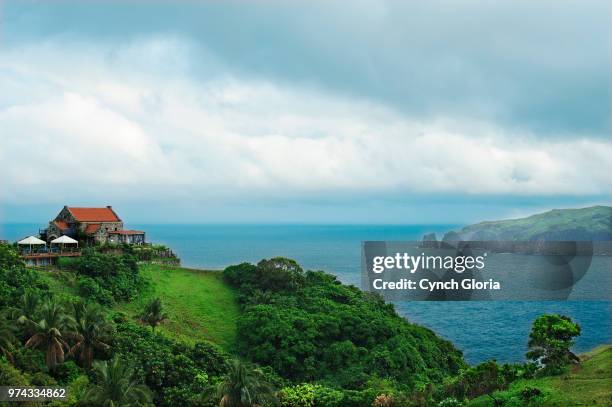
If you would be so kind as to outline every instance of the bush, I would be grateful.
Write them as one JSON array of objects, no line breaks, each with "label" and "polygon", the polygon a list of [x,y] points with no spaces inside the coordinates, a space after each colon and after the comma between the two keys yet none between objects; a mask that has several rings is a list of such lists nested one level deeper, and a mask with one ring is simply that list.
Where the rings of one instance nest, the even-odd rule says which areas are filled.
[{"label": "bush", "polygon": [[529,387],[525,387],[521,392],[521,399],[524,401],[530,401],[536,398],[542,394],[542,392],[537,388]]},{"label": "bush", "polygon": [[79,276],[79,291],[82,295],[93,299],[105,305],[111,305],[113,300],[126,301],[134,298],[145,283],[139,272],[136,258],[128,254],[120,254],[122,255],[100,253],[90,250],[84,250],[82,256],[58,264],[62,267],[75,273]]},{"label": "bush", "polygon": [[29,348],[21,347],[17,347],[13,353],[14,363],[15,367],[27,373],[46,372],[47,370],[45,363],[45,358],[44,353],[38,350]]},{"label": "bush", "polygon": [[57,381],[52,377],[45,373],[41,372],[37,372],[30,376],[30,383],[35,386],[53,386],[57,385]]},{"label": "bush", "polygon": [[494,391],[504,389],[515,379],[515,375],[508,370],[508,367],[500,366],[494,361],[488,361],[462,371],[457,377],[450,380],[446,386],[446,393],[459,399],[472,398],[491,393]]},{"label": "bush", "polygon": [[452,397],[450,397],[443,400],[438,403],[438,407],[461,407],[463,404],[459,401]]},{"label": "bush", "polygon": [[314,390],[315,406],[338,407],[342,406],[344,400],[344,396],[343,391],[332,388],[324,386],[315,386]]},{"label": "bush", "polygon": [[101,287],[99,283],[91,277],[85,276],[79,276],[78,279],[78,291],[79,295],[92,301],[97,302],[103,305],[107,306],[111,306],[114,304],[114,300],[113,296],[111,292]]},{"label": "bush", "polygon": [[315,394],[314,389],[315,385],[309,384],[301,384],[295,386],[283,388],[279,393],[279,399],[281,407],[314,407],[315,403]]},{"label": "bush", "polygon": [[75,362],[71,360],[63,362],[57,366],[56,370],[53,374],[57,379],[60,384],[65,385],[71,382],[75,379],[83,374],[84,370],[78,366],[77,366]]},{"label": "bush", "polygon": [[4,360],[0,359],[0,383],[4,386],[26,386],[30,384],[26,378],[21,372]]}]

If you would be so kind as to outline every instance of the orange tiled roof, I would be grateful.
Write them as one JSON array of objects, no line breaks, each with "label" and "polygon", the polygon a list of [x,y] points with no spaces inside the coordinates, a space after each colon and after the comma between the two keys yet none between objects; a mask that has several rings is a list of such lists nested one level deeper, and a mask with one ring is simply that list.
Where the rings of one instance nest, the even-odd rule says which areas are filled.
[{"label": "orange tiled roof", "polygon": [[88,234],[93,234],[99,230],[101,225],[98,223],[94,223],[96,224],[90,224],[86,226],[85,233]]},{"label": "orange tiled roof", "polygon": [[60,220],[55,220],[54,222],[57,227],[61,230],[69,229],[69,225],[64,221]]},{"label": "orange tiled roof", "polygon": [[120,221],[119,217],[115,213],[110,207],[98,208],[70,207],[66,208],[70,211],[77,221],[82,222],[116,222]]}]

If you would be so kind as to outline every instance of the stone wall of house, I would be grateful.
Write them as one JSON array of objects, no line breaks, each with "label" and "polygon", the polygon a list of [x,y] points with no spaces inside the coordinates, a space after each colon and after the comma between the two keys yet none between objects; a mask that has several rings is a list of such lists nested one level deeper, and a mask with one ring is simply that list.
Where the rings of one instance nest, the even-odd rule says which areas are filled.
[{"label": "stone wall of house", "polygon": [[73,224],[75,221],[74,217],[66,207],[64,207],[56,217],[55,220],[61,220],[66,222],[69,224]]}]

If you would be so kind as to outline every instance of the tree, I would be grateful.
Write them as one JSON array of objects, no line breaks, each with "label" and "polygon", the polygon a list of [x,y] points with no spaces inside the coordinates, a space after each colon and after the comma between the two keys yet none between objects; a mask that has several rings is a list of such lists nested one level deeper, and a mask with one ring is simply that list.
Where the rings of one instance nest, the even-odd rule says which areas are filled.
[{"label": "tree", "polygon": [[54,371],[58,365],[64,361],[65,351],[69,349],[68,344],[64,338],[64,333],[68,332],[74,321],[64,311],[63,307],[53,300],[49,300],[42,306],[41,313],[41,318],[38,322],[30,321],[33,334],[25,344],[26,348],[37,348],[45,351],[45,361],[47,366],[50,371]]},{"label": "tree", "polygon": [[97,383],[88,390],[83,398],[77,405],[81,406],[118,407],[131,407],[145,405],[151,402],[151,393],[147,386],[140,384],[135,380],[132,367],[124,361],[115,356],[111,361],[106,361],[102,362],[98,361],[94,363],[94,371],[96,375]]},{"label": "tree", "polygon": [[12,323],[7,319],[5,309],[0,314],[0,353],[4,355],[12,364],[13,360],[13,356],[10,350],[15,339],[14,332],[14,327]]},{"label": "tree", "polygon": [[546,314],[539,317],[534,321],[531,332],[529,337],[527,357],[532,360],[543,365],[545,373],[560,373],[564,367],[570,363],[579,361],[578,357],[569,350],[573,344],[573,338],[580,335],[581,331],[580,326],[572,321],[569,317],[556,314]]},{"label": "tree", "polygon": [[34,291],[27,291],[21,298],[21,302],[18,307],[13,309],[13,315],[19,324],[24,325],[36,319],[36,316],[39,309],[40,297],[38,293]]},{"label": "tree", "polygon": [[156,298],[149,302],[146,306],[140,318],[142,322],[152,327],[153,332],[155,327],[159,325],[167,319],[167,315],[163,311],[163,306],[160,298]]},{"label": "tree", "polygon": [[279,257],[261,260],[257,265],[256,283],[261,289],[266,290],[278,291],[285,290],[292,291],[304,286],[305,280],[304,272],[300,266],[296,261],[290,259]]},{"label": "tree", "polygon": [[83,367],[91,368],[93,362],[95,350],[106,350],[110,346],[104,342],[110,333],[111,325],[105,318],[104,314],[97,304],[92,304],[84,305],[81,303],[75,303],[75,332],[74,337],[76,341],[75,345],[71,348],[69,353],[75,357]]},{"label": "tree", "polygon": [[263,374],[260,370],[251,368],[239,360],[230,361],[228,372],[223,380],[218,387],[217,394],[220,399],[219,407],[248,407],[267,404],[278,404],[273,388],[264,380]]}]

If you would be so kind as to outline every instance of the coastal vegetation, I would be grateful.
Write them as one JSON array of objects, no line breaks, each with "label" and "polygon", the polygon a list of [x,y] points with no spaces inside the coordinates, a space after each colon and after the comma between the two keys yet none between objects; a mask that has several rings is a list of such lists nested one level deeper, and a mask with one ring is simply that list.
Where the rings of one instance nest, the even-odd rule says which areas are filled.
[{"label": "coastal vegetation", "polygon": [[[520,379],[513,383],[505,390],[493,392],[492,395],[504,406],[547,406],[554,407],[577,406],[608,406],[612,405],[612,346],[608,345],[603,345],[580,356],[580,364],[574,365],[562,374],[549,376],[545,375],[528,379]],[[482,396],[472,400],[468,403],[468,407],[487,407],[492,405],[492,399],[488,396]]]},{"label": "coastal vegetation", "polygon": [[317,271],[304,272],[295,261],[281,258],[260,261],[257,265],[245,263],[227,268],[224,272],[225,279],[238,290],[242,311],[238,321],[237,351],[242,356],[259,364],[272,366],[281,376],[294,382],[307,381],[322,381],[338,387],[358,390],[365,389],[371,377],[384,377],[412,388],[428,380],[439,380],[456,373],[465,366],[461,353],[449,342],[438,337],[430,330],[410,323],[397,315],[392,305],[385,303],[380,297],[365,293],[355,287],[343,285],[332,275]]},{"label": "coastal vegetation", "polygon": [[392,306],[374,295],[343,284],[325,271],[305,271],[293,260],[277,258],[230,266],[222,272],[205,272],[142,262],[131,253],[101,252],[92,247],[78,260],[61,261],[55,269],[27,269],[12,246],[0,243],[0,382],[4,385],[67,386],[69,399],[51,402],[53,406],[207,406],[362,407],[565,405],[563,399],[587,405],[609,405],[611,348],[602,348],[578,360],[570,351],[573,339],[580,334],[580,327],[568,317],[547,314],[535,320],[529,340],[529,363],[503,365],[490,361],[469,367],[459,350],[433,332],[399,317]]}]

